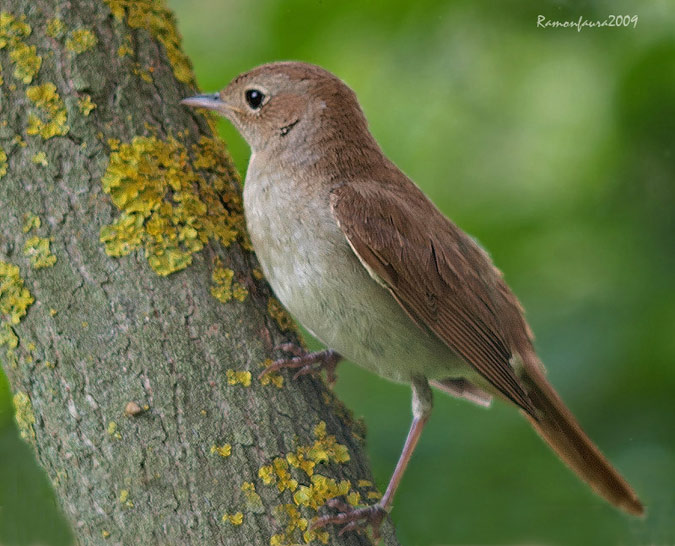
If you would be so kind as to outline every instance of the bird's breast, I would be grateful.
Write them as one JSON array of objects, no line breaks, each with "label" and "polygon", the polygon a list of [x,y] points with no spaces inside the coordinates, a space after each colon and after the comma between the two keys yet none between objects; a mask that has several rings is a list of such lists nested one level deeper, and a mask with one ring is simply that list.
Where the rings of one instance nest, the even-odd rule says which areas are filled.
[{"label": "bird's breast", "polygon": [[277,173],[261,174],[254,168],[249,167],[244,189],[244,203],[247,227],[262,270],[278,298],[297,320],[325,344],[356,363],[381,375],[397,381],[409,381],[411,374],[423,373],[429,377],[453,375],[447,368],[452,365],[453,356],[447,347],[418,328],[409,318],[387,290],[373,279],[354,253],[336,222],[330,209],[328,188],[322,193],[316,185],[306,185]]},{"label": "bird's breast", "polygon": [[278,298],[297,319],[326,343],[330,342],[323,333],[328,327],[328,323],[334,323],[345,313],[349,314],[346,303],[346,284],[358,276],[360,264],[352,253],[346,240],[333,218],[328,201],[306,190],[290,179],[272,175],[259,177],[247,177],[244,193],[246,221],[252,242],[263,271]]}]

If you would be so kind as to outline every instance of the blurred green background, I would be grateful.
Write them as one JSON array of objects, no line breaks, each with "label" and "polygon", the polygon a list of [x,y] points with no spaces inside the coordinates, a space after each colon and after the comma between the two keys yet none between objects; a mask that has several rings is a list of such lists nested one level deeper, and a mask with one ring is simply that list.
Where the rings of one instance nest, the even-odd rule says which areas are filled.
[{"label": "blurred green background", "polygon": [[[452,219],[486,246],[526,308],[551,380],[593,438],[638,491],[649,509],[645,521],[630,519],[599,500],[560,463],[516,411],[499,403],[488,412],[438,394],[435,410],[398,493],[392,515],[403,545],[480,544],[675,544],[675,75],[675,7],[670,0],[631,3],[623,1],[550,2],[390,1],[344,0],[340,2],[285,0],[170,0],[202,90],[217,91],[237,74],[265,61],[295,59],[317,63],[339,75],[357,92],[375,135],[385,151]],[[381,380],[349,363],[340,366],[337,392],[368,425],[368,448],[379,487],[384,488],[396,462],[410,422],[410,389]],[[536,28],[539,14],[553,20],[604,19],[611,14],[638,15],[637,27],[574,30]],[[225,121],[221,131],[243,176],[249,155],[245,143]]]}]

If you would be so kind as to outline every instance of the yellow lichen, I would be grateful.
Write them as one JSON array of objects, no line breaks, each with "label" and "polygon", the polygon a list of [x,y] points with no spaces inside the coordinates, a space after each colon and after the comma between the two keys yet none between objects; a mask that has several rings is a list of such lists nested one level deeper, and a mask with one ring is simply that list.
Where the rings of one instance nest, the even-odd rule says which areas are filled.
[{"label": "yellow lichen", "polygon": [[300,506],[307,506],[315,510],[325,505],[328,500],[338,497],[347,495],[350,492],[351,484],[349,480],[342,480],[338,482],[334,479],[323,476],[315,473],[310,479],[312,484],[308,486],[301,485],[293,495],[293,499],[296,504]]},{"label": "yellow lichen", "polygon": [[106,539],[110,537],[110,532],[104,529],[101,531],[102,538]]},{"label": "yellow lichen", "polygon": [[314,530],[308,529],[303,534],[303,538],[306,544],[310,543],[314,540],[319,540],[323,545],[328,544],[329,536],[330,538],[329,532],[324,529],[318,529]]},{"label": "yellow lichen", "polygon": [[[275,517],[284,527],[284,531],[273,536],[269,544],[287,545],[298,544],[301,540],[308,544],[315,540],[327,543],[329,535],[323,530],[310,531],[308,526],[309,516],[303,516],[300,510],[309,511],[315,513],[332,498],[343,497],[351,506],[359,506],[362,493],[352,488],[350,480],[337,480],[316,472],[317,465],[322,464],[335,463],[339,464],[349,461],[350,457],[346,446],[338,444],[334,436],[327,433],[325,422],[321,421],[314,428],[313,432],[315,439],[313,443],[301,446],[286,454],[284,458],[278,457],[274,458],[271,464],[260,467],[257,475],[266,486],[275,485],[280,492],[290,490],[294,504],[279,505],[275,511]],[[301,483],[293,476],[294,468],[304,473],[310,479],[305,483]],[[358,483],[371,484],[365,480]]]},{"label": "yellow lichen", "polygon": [[46,158],[46,154],[44,151],[40,151],[35,154],[31,159],[32,163],[39,164],[43,166],[47,166],[48,162]]},{"label": "yellow lichen", "polygon": [[232,448],[230,443],[226,443],[221,446],[212,445],[210,449],[210,454],[217,454],[220,456],[225,458],[230,456]]},{"label": "yellow lichen", "polygon": [[215,298],[224,303],[228,302],[233,298],[243,302],[249,291],[239,283],[233,283],[234,272],[230,269],[223,267],[221,260],[217,259],[214,264],[214,269],[212,273],[212,280],[211,293]]},{"label": "yellow lichen", "polygon": [[113,15],[120,21],[125,19],[130,28],[142,28],[148,30],[154,38],[161,42],[165,49],[176,79],[184,83],[194,83],[194,78],[189,61],[180,48],[180,38],[175,26],[173,14],[165,7],[163,3],[155,0],[105,0]]},{"label": "yellow lichen", "polygon": [[25,315],[29,305],[35,301],[28,290],[24,285],[17,266],[0,261],[0,323],[9,324],[18,324],[22,317]]},{"label": "yellow lichen", "polygon": [[232,294],[233,298],[241,302],[245,300],[248,294],[248,291],[242,284],[235,282],[232,288]]},{"label": "yellow lichen", "polygon": [[232,297],[232,283],[234,272],[230,269],[222,267],[222,262],[217,258],[214,263],[214,268],[212,274],[212,280],[211,293],[215,298],[224,303],[228,302]]},{"label": "yellow lichen", "polygon": [[153,81],[152,76],[149,69],[145,69],[139,64],[137,62],[132,70],[132,72],[136,75],[140,77],[141,79],[147,83],[152,83]]},{"label": "yellow lichen", "polygon": [[4,48],[7,45],[12,43],[12,41],[20,38],[29,36],[31,32],[31,28],[25,21],[25,16],[23,15],[17,19],[15,16],[7,12],[0,12],[0,49]]},{"label": "yellow lichen", "polygon": [[17,359],[14,350],[18,345],[18,338],[10,326],[7,323],[0,325],[0,347],[6,345],[8,348],[6,352],[6,359],[12,366],[16,365]]},{"label": "yellow lichen", "polygon": [[230,385],[242,384],[245,387],[249,387],[251,384],[251,373],[248,371],[236,371],[229,368],[226,372],[227,383]]},{"label": "yellow lichen", "polygon": [[284,529],[282,533],[274,534],[270,539],[270,546],[297,546],[300,540],[299,536],[300,534],[305,544],[309,544],[315,540],[319,540],[322,544],[328,544],[329,534],[326,530],[318,530],[314,531],[309,529],[309,522],[307,518],[303,517],[297,506],[290,504],[282,504],[274,508],[274,515],[277,520],[284,525]]},{"label": "yellow lichen", "polygon": [[360,493],[357,491],[353,491],[353,490],[345,496],[345,498],[349,505],[356,506],[361,503],[360,502]]},{"label": "yellow lichen", "polygon": [[18,134],[13,137],[12,142],[19,146],[23,148],[25,148],[27,145],[26,141],[21,137],[22,136]]},{"label": "yellow lichen", "polygon": [[13,350],[18,346],[18,339],[12,328],[26,315],[27,309],[35,300],[28,289],[24,287],[24,282],[20,275],[19,268],[14,265],[0,261],[0,347],[7,345],[7,360],[13,364],[17,361]]},{"label": "yellow lichen", "polygon": [[255,484],[252,482],[243,482],[241,489],[245,496],[247,508],[254,511],[260,510],[263,506],[262,499],[258,494],[255,489]]},{"label": "yellow lichen", "polygon": [[282,331],[286,331],[295,329],[295,325],[293,320],[277,299],[273,297],[269,297],[267,309],[271,317],[275,319]]},{"label": "yellow lichen", "polygon": [[1,146],[0,148],[0,178],[2,178],[7,172],[7,156]]},{"label": "yellow lichen", "polygon": [[24,245],[23,251],[24,255],[29,257],[31,265],[36,269],[39,269],[53,266],[57,262],[57,257],[50,252],[50,239],[34,236],[27,240]]},{"label": "yellow lichen", "polygon": [[118,430],[118,426],[116,422],[112,421],[110,421],[107,428],[107,434],[118,440],[122,438],[120,433]]},{"label": "yellow lichen", "polygon": [[289,471],[289,466],[287,461],[282,458],[278,457],[273,460],[271,465],[266,465],[261,467],[258,472],[258,475],[266,485],[276,484],[280,493],[287,489],[294,492],[298,485],[297,480],[293,479]]},{"label": "yellow lichen", "polygon": [[287,453],[286,458],[290,465],[303,470],[310,477],[313,475],[315,466],[318,464],[331,462],[340,463],[348,462],[350,458],[347,446],[337,443],[335,436],[326,434],[326,424],[322,420],[314,429],[315,441],[312,445],[304,446],[300,446],[293,452]]},{"label": "yellow lichen", "polygon": [[124,505],[128,508],[132,508],[134,507],[134,503],[129,499],[130,494],[129,490],[125,489],[120,490],[119,502]]},{"label": "yellow lichen", "polygon": [[264,276],[262,272],[259,268],[254,268],[252,271],[253,276],[256,280],[260,280],[264,278]]},{"label": "yellow lichen", "polygon": [[127,55],[131,56],[134,52],[132,46],[131,35],[127,34],[124,38],[124,43],[118,48],[117,53],[118,57],[122,58]]},{"label": "yellow lichen", "polygon": [[291,452],[286,454],[286,459],[290,465],[302,469],[309,477],[313,474],[315,465],[316,465],[315,461],[311,460],[306,457],[306,449],[300,446],[295,452]]},{"label": "yellow lichen", "polygon": [[65,29],[65,26],[62,20],[58,18],[52,18],[47,21],[46,31],[47,35],[53,38],[57,38],[60,37]]},{"label": "yellow lichen", "polygon": [[[280,373],[276,372],[272,372],[264,375],[260,377],[260,381],[262,385],[274,384],[278,388],[283,388],[284,378]],[[260,366],[266,368],[273,364],[273,362],[271,359],[267,359],[259,364]]]},{"label": "yellow lichen", "polygon": [[68,133],[70,127],[66,125],[67,115],[63,102],[57,92],[54,84],[49,82],[42,85],[29,87],[26,92],[27,97],[35,104],[42,113],[44,119],[42,119],[34,113],[30,113],[28,119],[28,125],[26,132],[31,135],[39,134],[42,138],[47,139],[57,135],[64,135]]},{"label": "yellow lichen", "polygon": [[10,60],[15,64],[14,77],[26,84],[30,83],[39,71],[42,63],[42,58],[36,54],[36,47],[27,45],[23,40],[31,34],[32,29],[25,21],[25,15],[18,18],[7,12],[0,12],[0,49],[9,46],[9,50]]},{"label": "yellow lichen", "polygon": [[84,116],[88,116],[91,111],[98,106],[94,103],[93,103],[89,95],[85,95],[78,99],[78,105],[80,110]]},{"label": "yellow lichen", "polygon": [[15,418],[21,437],[25,440],[35,440],[35,432],[33,426],[35,423],[35,417],[34,415],[31,401],[27,393],[23,392],[17,392],[13,397],[13,401],[15,412]]},{"label": "yellow lichen", "polygon": [[[228,246],[242,230],[243,220],[240,197],[227,185],[224,149],[220,148],[219,162],[214,166],[199,173],[195,170],[205,141],[214,140],[204,137],[193,149],[196,159],[192,163],[186,147],[171,136],[165,141],[152,136],[134,138],[130,144],[122,144],[111,154],[109,165],[102,179],[103,189],[123,213],[116,222],[101,229],[100,238],[110,256],[123,256],[143,246],[150,266],[161,276],[186,268],[192,261],[192,254],[202,249],[210,237]],[[110,142],[112,148],[118,143]]]},{"label": "yellow lichen", "polygon": [[31,83],[33,79],[38,73],[42,63],[42,58],[36,54],[36,47],[20,44],[11,50],[10,54],[10,58],[15,64],[14,77],[26,84]]},{"label": "yellow lichen", "polygon": [[228,522],[233,525],[237,526],[243,523],[243,512],[237,512],[233,514],[229,514],[225,513],[222,517],[222,522]]},{"label": "yellow lichen", "polygon": [[322,420],[314,429],[314,434],[317,439],[308,452],[308,456],[317,463],[326,462],[332,462],[341,463],[348,462],[350,458],[347,447],[341,444],[337,443],[335,436],[326,434],[326,423]]},{"label": "yellow lichen", "polygon": [[302,517],[297,507],[292,504],[282,504],[274,508],[274,513],[275,517],[279,522],[284,524],[284,532],[275,534],[270,539],[270,546],[288,546],[298,544],[295,538],[296,531],[302,532],[307,529],[308,525],[307,519]]},{"label": "yellow lichen", "polygon": [[98,42],[96,35],[90,29],[77,29],[72,31],[66,41],[66,48],[75,53],[80,54],[93,48]]},{"label": "yellow lichen", "polygon": [[276,482],[276,476],[274,471],[274,467],[271,465],[263,465],[258,472],[258,477],[262,480],[265,485],[270,485]]}]

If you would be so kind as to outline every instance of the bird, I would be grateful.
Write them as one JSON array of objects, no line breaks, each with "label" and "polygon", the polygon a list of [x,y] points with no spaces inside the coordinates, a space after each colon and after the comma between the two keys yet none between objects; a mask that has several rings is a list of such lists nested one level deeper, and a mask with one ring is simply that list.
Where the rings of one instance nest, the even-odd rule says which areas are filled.
[{"label": "bird", "polygon": [[243,190],[245,223],[263,273],[283,306],[328,349],[310,353],[285,345],[295,356],[277,360],[270,369],[299,368],[299,375],[324,367],[333,381],[335,366],[343,357],[393,382],[409,384],[412,392],[412,422],[399,459],[383,496],[373,505],[355,508],[337,499],[328,502],[331,512],[313,521],[312,528],[342,524],[342,532],[371,527],[376,538],[385,515],[392,509],[394,496],[432,410],[433,388],[486,407],[496,398],[518,408],[555,454],[599,495],[628,514],[640,516],[645,510],[636,493],[593,443],[547,379],[521,305],[486,251],[471,237],[446,217],[410,178],[387,158],[371,133],[355,93],[341,79],[321,67],[304,62],[284,61],[265,64],[237,76],[221,92],[192,96],[181,101],[185,106],[213,110],[229,120],[252,148]]}]

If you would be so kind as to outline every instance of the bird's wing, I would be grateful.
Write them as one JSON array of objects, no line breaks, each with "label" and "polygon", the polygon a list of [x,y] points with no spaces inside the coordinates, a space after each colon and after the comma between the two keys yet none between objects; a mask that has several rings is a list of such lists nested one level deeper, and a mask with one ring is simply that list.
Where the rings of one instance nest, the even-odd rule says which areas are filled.
[{"label": "bird's wing", "polygon": [[446,218],[412,182],[402,176],[393,182],[362,180],[339,184],[331,191],[331,208],[337,222],[355,253],[372,276],[387,287],[393,296],[417,324],[432,332],[476,370],[503,395],[534,416],[533,405],[510,364],[511,350],[523,336],[529,341],[530,334],[519,305],[488,256],[472,239]]}]

